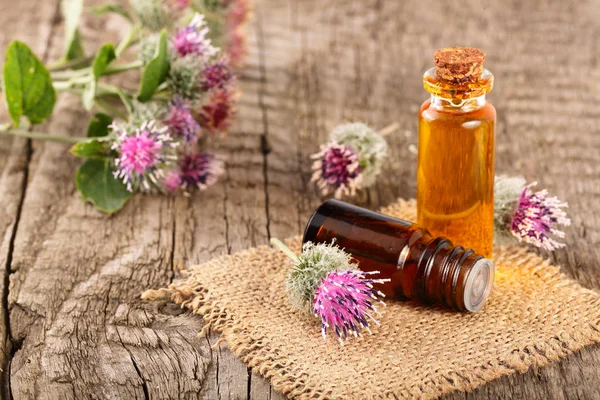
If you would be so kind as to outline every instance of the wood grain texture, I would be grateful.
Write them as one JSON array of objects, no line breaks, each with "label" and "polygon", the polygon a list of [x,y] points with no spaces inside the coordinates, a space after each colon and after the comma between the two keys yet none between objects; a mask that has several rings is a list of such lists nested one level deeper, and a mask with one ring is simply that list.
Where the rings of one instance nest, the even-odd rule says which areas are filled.
[{"label": "wood grain texture", "polygon": [[[548,255],[583,285],[600,291],[600,204],[600,110],[600,72],[598,68],[600,4],[591,0],[574,3],[543,0],[528,2],[334,0],[257,0],[249,34],[250,53],[247,66],[241,73],[242,95],[238,120],[230,136],[218,149],[227,164],[226,175],[215,187],[186,199],[139,195],[117,216],[105,217],[82,203],[71,182],[78,161],[66,155],[66,146],[2,139],[0,143],[0,268],[7,279],[0,283],[5,298],[0,313],[0,357],[6,398],[145,398],[280,399],[266,381],[234,357],[225,345],[212,349],[219,337],[196,338],[202,320],[167,304],[147,304],[137,300],[144,289],[166,286],[184,266],[267,242],[270,237],[282,238],[300,233],[310,213],[322,199],[310,181],[309,155],[317,151],[330,129],[343,120],[363,120],[378,128],[398,120],[402,128],[389,139],[393,151],[384,176],[375,187],[354,200],[375,209],[399,197],[415,197],[416,112],[425,95],[420,78],[436,49],[454,44],[482,47],[488,54],[486,65],[496,76],[496,87],[490,96],[498,111],[498,171],[539,180],[541,185],[570,203],[573,222],[567,240],[570,247]],[[600,397],[600,346],[592,346],[548,367],[499,379],[469,394],[455,393],[447,398],[590,399]],[[62,47],[62,23],[57,17],[57,2],[20,1],[17,7],[7,0],[0,0],[6,11],[0,17],[0,42],[3,48],[14,36],[26,41],[40,57],[57,58]],[[83,132],[88,117],[73,96],[62,96],[52,119],[45,127],[52,133],[77,135]],[[87,17],[83,34],[90,47],[122,34],[123,24],[113,17],[96,21]]]}]

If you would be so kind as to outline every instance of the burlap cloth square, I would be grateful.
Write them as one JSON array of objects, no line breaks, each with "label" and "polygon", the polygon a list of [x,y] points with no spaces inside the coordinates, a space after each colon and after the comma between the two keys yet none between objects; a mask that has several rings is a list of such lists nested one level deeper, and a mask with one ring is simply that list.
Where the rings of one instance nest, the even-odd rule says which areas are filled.
[{"label": "burlap cloth square", "polygon": [[[599,341],[600,297],[563,276],[557,267],[522,247],[495,248],[496,276],[494,292],[484,310],[478,313],[459,313],[439,308],[423,307],[411,302],[388,301],[379,328],[374,327],[372,336],[350,340],[342,348],[331,333],[325,342],[321,337],[320,322],[293,309],[287,303],[284,280],[289,264],[285,254],[264,245],[189,268],[189,277],[164,289],[146,292],[143,297],[149,299],[165,296],[203,316],[210,328],[221,333],[224,340],[238,357],[269,380],[276,390],[293,398],[333,398],[356,399],[387,398],[432,398],[454,390],[469,390],[504,375],[547,364],[585,346]],[[381,211],[408,220],[415,220],[415,202],[401,200]],[[300,237],[287,241],[294,251],[300,251]]]}]

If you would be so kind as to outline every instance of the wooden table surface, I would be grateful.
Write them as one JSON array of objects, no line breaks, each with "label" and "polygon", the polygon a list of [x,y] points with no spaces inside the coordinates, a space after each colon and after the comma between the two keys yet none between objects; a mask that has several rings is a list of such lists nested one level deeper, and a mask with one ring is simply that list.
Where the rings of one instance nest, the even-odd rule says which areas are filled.
[{"label": "wooden table surface", "polygon": [[[573,225],[568,232],[568,248],[547,255],[583,286],[600,290],[600,125],[600,3],[596,1],[484,1],[274,0],[257,0],[249,34],[250,56],[241,76],[242,94],[238,120],[231,134],[218,150],[227,161],[226,176],[212,189],[186,197],[137,196],[118,214],[108,218],[82,202],[72,180],[79,161],[67,153],[67,146],[2,137],[0,141],[0,256],[2,304],[0,311],[0,335],[3,393],[7,399],[141,398],[272,399],[280,398],[261,377],[249,370],[225,347],[210,349],[219,337],[196,338],[203,321],[169,304],[146,304],[138,299],[143,290],[168,285],[185,265],[203,262],[213,257],[300,233],[311,211],[322,200],[310,181],[309,155],[317,150],[331,128],[345,120],[363,120],[378,128],[398,120],[402,129],[391,137],[392,156],[378,185],[355,201],[372,208],[415,194],[416,113],[426,94],[421,83],[422,72],[432,65],[433,50],[450,45],[479,46],[489,54],[485,65],[496,75],[496,86],[490,96],[498,111],[497,151],[499,172],[524,175],[569,202]],[[587,399],[600,398],[600,346],[592,346],[546,367],[504,377],[469,394],[455,393],[447,398]],[[56,59],[61,54],[63,29],[57,0],[0,0],[0,41],[3,49],[15,37],[25,41],[44,60]],[[58,135],[82,135],[89,117],[75,96],[61,96],[51,120],[40,128]],[[91,48],[124,33],[125,26],[118,17],[86,19],[82,34]]]}]

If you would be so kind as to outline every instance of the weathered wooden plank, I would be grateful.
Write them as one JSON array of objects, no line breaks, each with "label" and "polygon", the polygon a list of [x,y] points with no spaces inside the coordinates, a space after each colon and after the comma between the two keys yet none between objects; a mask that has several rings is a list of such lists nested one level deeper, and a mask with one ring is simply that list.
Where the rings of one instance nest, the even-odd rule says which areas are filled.
[{"label": "weathered wooden plank", "polygon": [[[598,288],[598,204],[591,200],[599,195],[600,183],[595,166],[598,161],[598,86],[596,62],[598,7],[590,2],[573,5],[554,3],[540,11],[539,1],[518,7],[487,5],[483,8],[479,2],[443,3],[362,1],[335,1],[325,5],[313,1],[285,2],[260,1],[264,28],[267,84],[266,103],[273,105],[268,114],[269,140],[272,150],[267,159],[268,170],[270,225],[272,234],[279,237],[299,233],[312,208],[319,200],[308,180],[310,175],[307,157],[322,143],[328,130],[345,119],[366,120],[378,128],[397,120],[401,125],[399,132],[390,137],[392,156],[383,179],[359,201],[375,208],[396,198],[414,196],[416,156],[410,147],[416,145],[416,111],[427,95],[422,88],[421,73],[431,65],[431,55],[435,49],[452,44],[473,44],[488,50],[488,67],[495,73],[498,84],[491,96],[499,111],[498,170],[537,179],[560,197],[570,201],[574,225],[568,236],[569,248],[554,254],[555,260],[570,274],[588,287]],[[519,374],[501,379],[468,395],[475,398],[592,398],[598,396],[599,347],[594,346],[560,362],[524,375]],[[487,31],[477,24],[455,24],[467,15],[470,21],[485,21]],[[450,397],[466,397],[460,393]]]},{"label": "weathered wooden plank", "polygon": [[[299,233],[320,197],[311,184],[308,158],[334,125],[346,119],[362,119],[379,128],[397,119],[402,129],[390,138],[392,153],[385,178],[358,201],[375,208],[399,196],[414,197],[415,156],[409,148],[416,143],[415,113],[424,96],[420,78],[436,48],[455,43],[475,44],[489,51],[488,65],[499,82],[492,96],[499,111],[498,169],[512,174],[521,171],[571,202],[573,220],[568,249],[555,253],[556,261],[587,287],[598,288],[598,196],[600,188],[597,171],[598,89],[595,50],[598,46],[598,7],[591,1],[569,4],[535,2],[480,6],[480,2],[440,3],[338,0],[334,2],[259,0],[250,38],[251,56],[242,78],[243,91],[239,121],[221,150],[228,165],[226,177],[216,187],[188,198],[139,197],[118,216],[107,219],[81,204],[70,180],[77,161],[64,157],[65,146],[35,144],[26,193],[11,260],[7,259],[15,223],[1,225],[0,266],[10,262],[13,269],[9,302],[14,338],[24,344],[15,354],[11,378],[14,397],[84,397],[91,394],[119,397],[279,398],[262,378],[252,373],[223,346],[211,350],[218,336],[196,339],[202,321],[164,304],[141,304],[135,299],[144,288],[164,286],[176,273],[177,268],[253,245],[266,243],[269,236],[283,237]],[[598,394],[600,351],[596,345],[549,367],[503,378],[465,396],[476,398],[595,398]],[[81,131],[83,115],[73,98],[60,101],[58,114],[49,125],[52,132]],[[18,143],[3,154],[11,154],[2,168],[1,188],[10,188],[24,180],[23,145]],[[0,195],[8,216],[16,215],[21,192],[10,189]],[[88,30],[88,39],[120,24],[108,21]],[[470,24],[454,24],[468,15]],[[466,397],[461,393],[447,397]]]},{"label": "weathered wooden plank", "polygon": [[[262,149],[265,130],[260,102],[261,90],[261,72],[256,42],[257,38],[255,26],[250,26],[248,39],[251,49],[246,67],[242,72],[240,84],[243,95],[239,104],[237,121],[226,139],[220,145],[217,151],[226,163],[226,173],[218,184],[203,192],[193,194],[188,198],[181,198],[176,201],[175,246],[174,256],[176,265],[190,265],[206,261],[211,258],[268,242],[268,224],[265,185],[265,159]],[[218,336],[212,332],[202,343],[202,351],[210,355],[211,360],[200,396],[207,399],[248,399],[250,390],[250,378],[248,367],[232,354],[224,343],[214,349]],[[266,394],[270,389],[267,384]]]},{"label": "weathered wooden plank", "polygon": [[[73,177],[78,161],[67,154],[67,146],[47,143],[35,143],[29,171],[29,179],[14,245],[8,302],[12,335],[22,346],[15,352],[10,369],[11,392],[15,398],[85,398],[94,397],[117,398],[198,398],[209,358],[202,352],[201,341],[196,335],[202,325],[199,317],[190,315],[168,304],[145,304],[137,300],[144,289],[164,285],[172,280],[173,224],[173,200],[166,197],[140,196],[115,217],[104,216],[83,203],[74,188]],[[81,135],[90,116],[82,112],[79,100],[72,96],[61,96],[48,130],[54,134]],[[124,25],[117,17],[83,25],[82,36],[93,46],[123,33]],[[52,41],[51,57],[56,58],[62,48],[61,39]]]},{"label": "weathered wooden plank", "polygon": [[[3,389],[0,393],[0,398],[10,398],[9,376],[8,371],[12,354],[20,344],[12,339],[8,311],[8,280],[12,262],[15,237],[20,215],[28,173],[28,164],[30,156],[30,143],[26,140],[17,138],[3,137],[0,142],[0,268],[2,301],[0,309],[0,377]],[[34,1],[23,1],[18,8],[12,7],[4,7],[4,11],[0,15],[0,25],[3,29],[0,33],[0,48],[5,49],[11,40],[20,40],[26,42],[39,57],[45,58],[56,12],[57,2],[47,2],[41,6]],[[4,104],[0,113],[0,118],[4,121],[9,119]],[[4,51],[0,55],[1,65],[4,60]],[[30,26],[37,26],[35,30],[30,29]]]}]

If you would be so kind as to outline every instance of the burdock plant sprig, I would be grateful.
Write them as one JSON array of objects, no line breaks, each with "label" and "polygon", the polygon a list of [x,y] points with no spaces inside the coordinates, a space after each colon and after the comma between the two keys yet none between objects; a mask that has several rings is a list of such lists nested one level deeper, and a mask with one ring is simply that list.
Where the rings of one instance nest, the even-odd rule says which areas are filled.
[{"label": "burdock plant sprig", "polygon": [[[113,5],[89,9],[92,14],[116,13],[129,24],[129,32],[118,44],[106,43],[93,54],[86,54],[79,32],[79,22],[83,9],[83,0],[63,0],[61,7],[65,22],[65,51],[61,58],[45,66],[23,42],[15,41],[8,46],[3,72],[3,91],[12,122],[0,125],[0,133],[34,139],[72,143],[71,153],[84,159],[76,174],[76,185],[83,198],[103,212],[112,213],[121,209],[134,192],[187,193],[194,188],[203,189],[213,184],[223,171],[223,163],[218,156],[206,151],[208,143],[226,133],[234,116],[238,93],[235,74],[230,65],[230,57],[239,65],[243,49],[229,46],[232,37],[243,35],[243,27],[248,18],[250,7],[247,0],[130,0],[131,9]],[[52,114],[58,92],[72,92],[81,96],[83,106],[93,113],[85,137],[55,136],[32,130],[30,126],[43,122]],[[103,77],[138,70],[140,78],[136,90],[107,83]]]},{"label": "burdock plant sprig", "polygon": [[547,190],[533,191],[532,188],[538,184],[535,182],[528,185],[523,177],[516,177],[498,176],[495,182],[495,203],[494,207],[495,227],[495,241],[500,244],[505,244],[515,239],[520,242],[525,242],[549,251],[564,247],[564,243],[559,242],[556,238],[562,239],[566,234],[557,227],[561,226],[569,226],[571,222],[564,209],[568,207],[568,203],[560,201],[557,197],[550,197]]},{"label": "burdock plant sprig", "polygon": [[335,332],[341,345],[351,336],[362,336],[361,332],[362,328],[370,333],[369,323],[379,324],[374,315],[381,316],[373,302],[377,302],[385,306],[385,303],[378,297],[384,297],[383,293],[373,288],[373,283],[385,283],[389,279],[370,279],[369,275],[379,273],[360,271],[350,255],[333,243],[327,244],[316,244],[309,242],[303,245],[301,254],[297,256],[290,249],[277,239],[271,239],[271,243],[281,249],[292,261],[292,265],[287,275],[286,288],[291,305],[300,310],[313,314],[321,320],[323,338],[326,339],[326,329],[331,329]]},{"label": "burdock plant sprig", "polygon": [[314,161],[312,167],[313,172],[312,181],[316,183],[324,195],[332,193],[336,199],[345,196],[354,196],[357,190],[369,187],[375,183],[376,178],[379,174],[388,152],[388,145],[384,136],[396,130],[399,125],[393,124],[378,133],[363,123],[345,123],[337,126],[329,135],[328,144],[321,146],[320,152],[310,156]]}]

